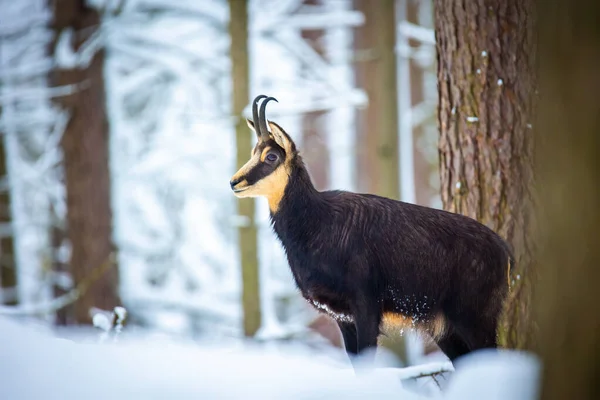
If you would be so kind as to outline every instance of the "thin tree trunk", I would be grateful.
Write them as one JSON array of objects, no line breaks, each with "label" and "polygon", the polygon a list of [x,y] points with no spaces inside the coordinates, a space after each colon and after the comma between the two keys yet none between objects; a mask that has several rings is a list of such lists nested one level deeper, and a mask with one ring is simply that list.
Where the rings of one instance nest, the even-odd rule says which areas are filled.
[{"label": "thin tree trunk", "polygon": [[357,164],[358,189],[396,199],[399,197],[398,142],[398,130],[395,40],[395,9],[393,0],[370,1],[366,0],[355,0],[355,8],[365,14],[365,24],[357,29],[355,47],[358,52],[358,58],[356,66],[357,85],[366,91],[369,99],[368,107],[357,112]]},{"label": "thin tree trunk", "polygon": [[[70,120],[64,133],[62,141],[67,199],[67,233],[71,246],[70,268],[74,281],[82,290],[73,310],[75,323],[86,324],[91,322],[90,309],[94,307],[111,310],[120,303],[118,291],[118,272],[112,261],[112,214],[111,210],[108,148],[109,132],[106,114],[103,72],[104,51],[100,50],[94,56],[89,65],[67,70],[55,70],[52,76],[53,85],[77,85],[78,91],[59,100],[62,106],[70,110]],[[57,36],[67,28],[73,29],[75,38],[73,45],[76,50],[99,26],[100,20],[98,12],[87,7],[84,0],[55,0],[54,5],[55,18],[53,26]]]},{"label": "thin tree trunk", "polygon": [[[14,254],[14,243],[12,233],[6,230],[0,238],[0,304],[12,305],[16,304],[16,288],[17,284],[15,259]],[[10,201],[10,197],[8,185],[0,190],[0,224],[8,226],[11,222]],[[7,172],[4,141],[0,139],[0,179],[8,180]]]},{"label": "thin tree trunk", "polygon": [[353,42],[355,62],[354,67],[354,74],[356,82],[356,86],[364,90],[369,98],[369,104],[364,108],[356,110],[356,151],[356,187],[359,192],[375,192],[377,187],[374,177],[379,176],[376,161],[376,155],[375,136],[371,134],[369,128],[377,116],[373,106],[372,94],[375,90],[375,70],[374,65],[376,61],[375,54],[374,33],[375,25],[369,15],[370,8],[365,0],[354,0],[354,9],[365,14],[365,23],[355,29]]},{"label": "thin tree trunk", "polygon": [[[430,166],[418,148],[416,139],[423,135],[424,130],[422,126],[415,126],[411,127],[413,139],[413,152],[415,183],[415,203],[429,206],[431,194],[430,196],[429,180]],[[410,92],[411,106],[414,107],[419,104],[424,100],[424,71],[412,57],[409,61],[410,81]],[[419,25],[419,12],[420,2],[410,1],[406,1],[406,20],[416,25]],[[417,49],[422,46],[421,42],[411,38],[407,42],[412,49]],[[399,89],[404,91],[404,88]]]},{"label": "thin tree trunk", "polygon": [[600,399],[600,314],[598,310],[598,283],[600,279],[600,237],[597,230],[600,223],[600,104],[597,97],[600,90],[600,5],[597,1],[555,2],[538,1],[540,66],[539,111],[535,129],[537,147],[536,152],[536,175],[539,185],[539,256],[538,260],[539,280],[534,295],[534,315],[540,327],[536,347],[543,362],[542,399]]},{"label": "thin tree trunk", "polygon": [[[327,112],[323,111],[306,112],[302,117],[302,137],[303,157],[314,184],[317,189],[322,190],[327,189],[329,184],[329,153],[327,145],[326,130],[326,124]],[[324,51],[323,41],[325,37],[325,30],[319,29],[302,30],[301,35],[319,55],[323,55]],[[310,6],[317,6],[321,4],[323,0],[304,0],[304,4]]]},{"label": "thin tree trunk", "polygon": [[[237,168],[241,168],[247,160],[252,148],[252,137],[243,118],[241,118],[242,112],[249,99],[248,32],[248,23],[247,2],[240,0],[229,0],[230,19],[229,26],[229,31],[231,38],[231,52],[233,89],[232,98],[232,113],[237,117],[235,126],[236,134],[237,158]],[[248,224],[239,228],[239,247],[242,272],[242,299],[244,332],[246,336],[253,336],[261,326],[259,279],[259,269],[257,250],[257,231],[255,223],[255,202],[252,198],[237,199],[239,215],[246,217]]]},{"label": "thin tree trunk", "polygon": [[531,340],[532,328],[529,323],[530,280],[533,245],[530,237],[533,172],[531,117],[535,87],[535,47],[533,41],[533,0],[475,0],[466,2],[455,0],[437,0],[435,4],[435,25],[438,59],[439,104],[438,111],[440,134],[439,146],[442,201],[445,209],[470,216],[492,228],[511,243],[516,257],[515,280],[507,307],[507,318],[500,336],[501,341],[511,347],[524,348]]}]

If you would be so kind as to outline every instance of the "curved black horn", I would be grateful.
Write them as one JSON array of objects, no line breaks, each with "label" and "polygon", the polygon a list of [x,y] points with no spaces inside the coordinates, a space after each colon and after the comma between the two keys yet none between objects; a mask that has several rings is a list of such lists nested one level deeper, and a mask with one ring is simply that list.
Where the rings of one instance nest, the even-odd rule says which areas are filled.
[{"label": "curved black horn", "polygon": [[258,95],[254,100],[252,106],[252,111],[254,127],[257,134],[260,138],[261,134],[260,128],[258,125],[259,120],[258,105],[259,100],[260,100],[268,97],[265,95]]},{"label": "curved black horn", "polygon": [[278,102],[277,98],[272,97],[268,97],[261,103],[260,107],[259,118],[259,122],[261,134],[262,135],[268,136],[268,130],[266,122],[265,111],[267,103],[272,100]]}]

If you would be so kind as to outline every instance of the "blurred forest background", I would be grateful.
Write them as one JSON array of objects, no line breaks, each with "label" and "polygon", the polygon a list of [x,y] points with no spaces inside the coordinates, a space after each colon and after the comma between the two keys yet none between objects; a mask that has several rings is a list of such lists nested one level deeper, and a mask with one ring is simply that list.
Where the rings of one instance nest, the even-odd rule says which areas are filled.
[{"label": "blurred forest background", "polygon": [[[0,153],[2,238],[1,313],[40,320],[55,326],[90,325],[94,313],[122,305],[128,310],[127,330],[140,329],[191,338],[235,338],[250,336],[258,340],[288,340],[341,345],[338,326],[312,310],[296,291],[282,249],[270,230],[267,205],[261,199],[237,201],[227,185],[240,160],[246,161],[253,137],[239,116],[248,116],[248,101],[261,92],[277,97],[280,102],[271,108],[270,117],[287,128],[300,147],[318,189],[338,188],[374,193],[441,208],[439,192],[436,69],[432,1],[398,1],[395,15],[393,1],[307,0],[202,0],[134,0],[104,1],[62,0],[0,1],[1,119]],[[414,337],[413,358],[423,353],[421,341]]]},{"label": "blurred forest background", "polygon": [[[559,260],[572,249],[581,249],[573,267],[590,265],[591,236],[581,235],[570,220],[548,222],[548,232],[578,233],[559,240],[558,235],[539,242],[556,251],[571,238],[580,240],[561,254],[534,262],[534,149],[536,122],[531,119],[539,80],[573,117],[567,121],[555,104],[542,102],[547,146],[541,156],[542,189],[550,211],[580,202],[580,218],[597,222],[597,190],[585,191],[596,179],[597,139],[564,142],[560,129],[579,125],[581,134],[593,131],[598,102],[588,92],[598,82],[590,63],[598,59],[598,34],[582,9],[562,13],[555,7],[540,15],[540,32],[552,37],[548,27],[555,25],[565,40],[539,47],[546,74],[535,74],[538,58],[534,22],[536,0],[475,1],[467,8],[460,1],[408,0],[0,0],[0,313],[53,326],[90,326],[95,313],[123,305],[128,311],[127,330],[201,340],[297,341],[315,346],[340,346],[340,334],[333,322],[312,310],[295,289],[282,249],[272,234],[265,201],[234,198],[229,187],[229,177],[248,156],[254,137],[244,123],[250,99],[263,92],[280,100],[270,108],[269,117],[284,126],[299,146],[317,187],[369,192],[473,216],[510,241],[518,262],[511,279],[511,296],[499,332],[504,346],[530,349],[536,328],[530,315],[536,272],[547,268],[546,286],[539,287],[549,304],[559,304]],[[384,341],[408,365],[429,357],[440,357],[433,347],[408,331],[400,339]],[[537,311],[542,325],[548,327],[567,314],[569,303],[561,313]],[[588,175],[565,173],[553,159],[581,167]],[[559,86],[563,76],[578,77],[571,89]],[[579,69],[565,65],[560,60],[582,61]]]}]

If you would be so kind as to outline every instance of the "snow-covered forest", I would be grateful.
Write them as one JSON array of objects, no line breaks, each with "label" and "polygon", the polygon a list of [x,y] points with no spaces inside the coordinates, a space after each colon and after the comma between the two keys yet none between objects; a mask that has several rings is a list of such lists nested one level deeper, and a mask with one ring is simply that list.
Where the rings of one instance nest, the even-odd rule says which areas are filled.
[{"label": "snow-covered forest", "polygon": [[[551,59],[552,53],[530,38],[561,14],[541,13],[539,26],[531,18],[536,0],[526,0],[522,10],[515,0],[477,0],[481,9],[470,9],[448,0],[0,0],[0,339],[0,399],[81,398],[271,398],[538,399],[542,363],[567,353],[578,337],[564,333],[560,349],[540,331],[556,325],[559,300],[540,301],[538,296],[561,292],[554,286],[560,257],[539,251],[569,241],[570,218],[541,220],[544,234],[537,234],[533,213],[554,211],[558,205],[542,202],[534,208],[535,182],[580,182],[550,167],[553,145],[578,159],[583,141],[559,142],[562,120],[551,124],[540,167],[533,163],[539,121],[534,116],[538,81],[552,96],[556,77],[575,72],[564,69],[554,75],[533,69],[537,57]],[[370,193],[469,216],[492,229],[508,242],[516,262],[502,280],[510,289],[498,327],[499,352],[484,350],[461,357],[454,365],[430,337],[409,328],[380,337],[374,371],[365,372],[348,358],[338,324],[306,301],[297,287],[284,250],[273,230],[266,198],[235,198],[229,183],[234,173],[246,162],[257,139],[244,120],[252,117],[251,102],[260,93],[277,98],[269,104],[268,118],[284,127],[299,149],[316,188]],[[572,202],[597,200],[596,171],[567,197]],[[594,255],[581,250],[572,270],[583,271]],[[593,129],[586,117],[596,111],[589,105],[578,119],[582,134]],[[542,200],[550,193],[562,199],[556,185],[539,186]],[[580,171],[593,171],[593,161],[581,161]],[[580,234],[571,237],[587,249],[591,246]],[[570,105],[591,104],[580,95]],[[556,117],[542,100],[540,111]],[[553,277],[537,287],[537,276]],[[583,64],[589,59],[565,52]],[[539,46],[539,55],[527,46]]]},{"label": "snow-covered forest", "polygon": [[[56,298],[53,286],[67,291],[74,286],[70,274],[51,270],[47,264],[69,261],[69,240],[53,243],[49,232],[67,218],[60,142],[70,111],[52,101],[70,87],[54,87],[46,76],[51,68],[85,68],[97,50],[104,49],[104,80],[108,123],[113,237],[118,252],[119,292],[132,320],[141,326],[184,336],[240,336],[240,279],[237,228],[246,221],[238,215],[227,182],[234,171],[236,146],[231,111],[231,61],[229,57],[228,10],[227,1],[161,1],[91,2],[101,17],[97,31],[74,50],[69,29],[55,37],[48,27],[54,17],[44,1],[3,2],[3,16],[14,25],[3,25],[3,120],[8,186],[10,190],[17,290],[3,289],[5,301],[16,300],[25,315],[30,308],[50,323],[57,308],[49,305]],[[324,168],[332,178],[324,187],[355,189],[355,131],[353,123],[357,109],[368,104],[366,93],[353,81],[352,62],[352,29],[364,23],[364,16],[347,1],[330,1],[317,6],[295,1],[276,2],[254,1],[248,5],[248,38],[251,92],[275,94],[281,103],[273,107],[272,117],[293,132],[299,146],[303,146],[302,124],[314,124],[317,138],[309,137],[313,148],[325,148],[329,163],[315,162],[315,168]],[[295,290],[280,245],[273,239],[268,220],[268,210],[258,199],[255,218],[258,232],[262,324],[259,336],[274,339],[303,334],[316,314],[301,301]],[[424,69],[422,86],[429,84],[428,100],[416,106],[433,116],[435,104],[431,99],[434,50],[430,3],[422,11],[427,28],[414,25],[415,33],[426,37],[415,58]],[[428,131],[415,138],[425,143],[414,151],[431,153],[436,137],[433,117],[429,117]],[[318,30],[321,36],[315,42],[302,36]],[[404,194],[414,201],[414,188],[409,187]],[[45,51],[56,40],[55,54]],[[402,112],[409,115],[410,105],[402,104]],[[435,183],[426,173],[420,177]],[[304,149],[310,159],[312,148]],[[435,196],[425,202],[436,204]]]}]

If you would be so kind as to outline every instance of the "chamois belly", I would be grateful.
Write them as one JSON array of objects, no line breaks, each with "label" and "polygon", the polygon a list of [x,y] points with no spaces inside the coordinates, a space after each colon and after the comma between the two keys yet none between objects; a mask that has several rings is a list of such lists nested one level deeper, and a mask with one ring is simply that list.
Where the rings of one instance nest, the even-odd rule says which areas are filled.
[{"label": "chamois belly", "polygon": [[319,311],[325,313],[336,321],[343,322],[354,322],[350,308],[349,295],[345,289],[337,285],[332,284],[328,284],[327,280],[318,279],[316,280],[305,280],[303,285],[300,288],[306,300]]},{"label": "chamois belly", "polygon": [[401,334],[406,330],[411,329],[428,333],[434,338],[438,338],[444,335],[446,328],[445,319],[442,312],[436,305],[436,301],[431,297],[427,295],[407,294],[400,294],[392,289],[388,289],[385,294],[384,301],[384,308],[382,318],[382,331],[388,334]]},{"label": "chamois belly", "polygon": [[340,322],[354,322],[354,319],[347,308],[348,307],[340,307],[336,302],[326,301],[322,299],[320,301],[314,298],[307,298],[307,301],[312,305],[318,310],[326,314],[333,319]]}]

